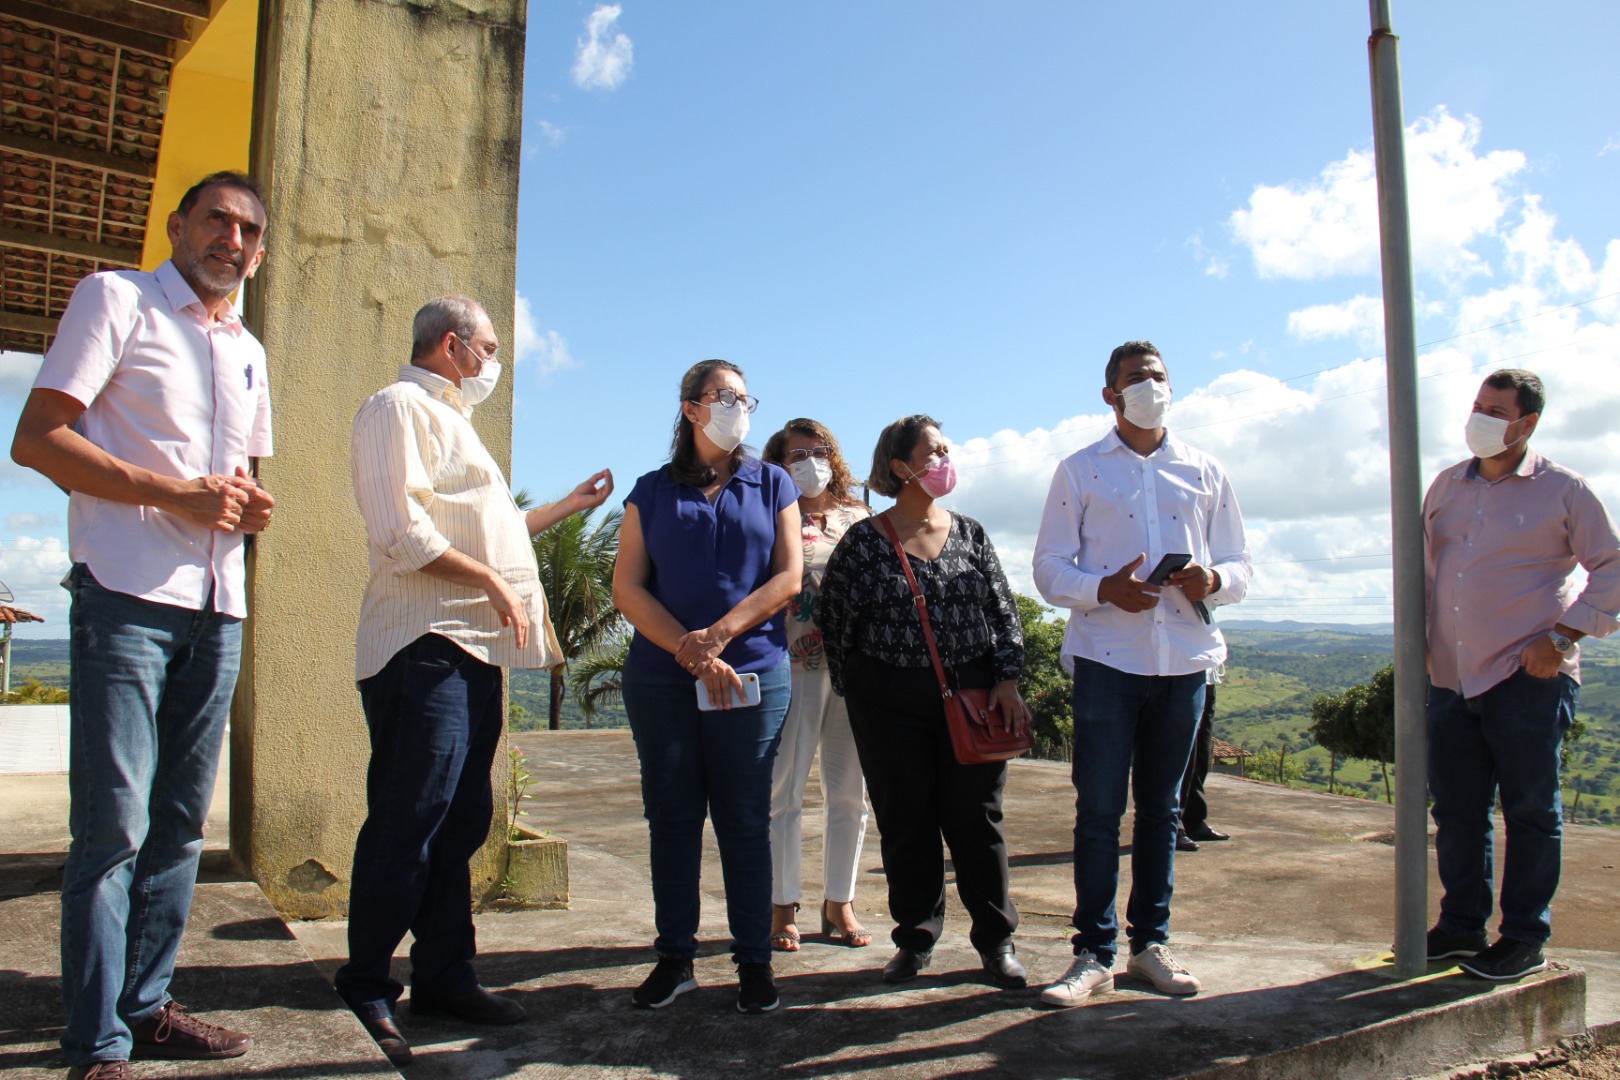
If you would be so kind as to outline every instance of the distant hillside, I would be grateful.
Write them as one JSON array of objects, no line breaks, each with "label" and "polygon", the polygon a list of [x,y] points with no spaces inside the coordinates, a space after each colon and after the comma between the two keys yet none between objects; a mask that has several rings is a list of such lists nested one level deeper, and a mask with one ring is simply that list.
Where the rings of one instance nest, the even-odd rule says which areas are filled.
[{"label": "distant hillside", "polygon": [[[1311,704],[1319,694],[1336,692],[1363,681],[1393,660],[1392,628],[1222,621],[1230,649],[1226,681],[1219,692],[1216,725],[1217,736],[1252,751],[1285,749],[1306,771],[1299,785],[1325,791],[1329,785],[1329,754],[1313,743],[1309,734]],[[1620,824],[1620,640],[1583,642],[1583,684],[1576,718],[1588,725],[1585,736],[1568,744],[1568,765],[1564,775],[1566,812],[1578,820]],[[1375,764],[1340,761],[1333,777],[1333,788],[1380,799],[1386,797],[1382,774]]]},{"label": "distant hillside", "polygon": [[[1329,755],[1309,737],[1311,703],[1319,695],[1365,681],[1392,659],[1393,637],[1390,626],[1339,624],[1265,623],[1248,620],[1221,621],[1231,648],[1226,680],[1219,693],[1216,732],[1222,738],[1252,751],[1286,749],[1305,770],[1301,786],[1325,791],[1329,783]],[[1588,726],[1585,736],[1569,744],[1564,792],[1566,812],[1578,820],[1620,825],[1620,639],[1583,642],[1583,681],[1577,717]],[[47,685],[68,687],[68,640],[14,639],[12,684],[32,677]],[[513,671],[511,677],[512,729],[520,731],[546,727],[550,680],[545,672]],[[1334,787],[1371,798],[1384,798],[1382,772],[1368,763],[1340,761],[1333,777]],[[605,728],[628,726],[621,704],[606,706],[591,726]],[[588,726],[570,697],[563,709],[563,726],[571,730]]]}]

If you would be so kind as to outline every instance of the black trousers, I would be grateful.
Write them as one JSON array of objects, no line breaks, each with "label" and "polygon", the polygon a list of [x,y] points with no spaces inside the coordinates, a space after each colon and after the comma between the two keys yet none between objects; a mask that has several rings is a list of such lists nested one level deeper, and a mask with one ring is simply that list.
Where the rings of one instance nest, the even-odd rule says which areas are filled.
[{"label": "black trousers", "polygon": [[[881,838],[881,850],[888,886],[890,913],[896,924],[890,936],[898,948],[929,951],[942,934],[945,908],[945,862],[941,838],[951,855],[959,898],[972,918],[971,942],[981,952],[996,952],[1008,944],[1018,924],[1018,914],[1009,896],[1009,875],[1001,804],[1007,773],[1006,763],[963,766],[955,760],[940,693],[932,669],[899,668],[856,653],[847,658],[842,676],[850,720]],[[986,688],[992,682],[988,659],[958,671],[960,685]]]},{"label": "black trousers", "polygon": [[1204,790],[1204,783],[1212,764],[1213,736],[1213,721],[1216,697],[1216,684],[1211,683],[1206,686],[1204,706],[1191,758],[1181,786],[1179,827],[1182,831],[1197,830],[1207,823],[1208,806]]}]

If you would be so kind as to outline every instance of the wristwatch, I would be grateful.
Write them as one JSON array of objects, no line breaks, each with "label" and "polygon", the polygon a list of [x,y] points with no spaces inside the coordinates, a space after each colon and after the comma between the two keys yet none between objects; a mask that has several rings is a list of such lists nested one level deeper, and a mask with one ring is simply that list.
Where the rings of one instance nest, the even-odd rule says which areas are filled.
[{"label": "wristwatch", "polygon": [[1547,636],[1558,653],[1567,654],[1575,645],[1575,641],[1556,630],[1548,630]]}]

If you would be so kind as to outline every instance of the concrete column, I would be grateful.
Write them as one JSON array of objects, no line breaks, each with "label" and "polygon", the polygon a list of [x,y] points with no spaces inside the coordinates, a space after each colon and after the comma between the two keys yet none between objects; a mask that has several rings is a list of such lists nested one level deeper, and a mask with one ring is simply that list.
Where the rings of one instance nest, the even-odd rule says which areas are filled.
[{"label": "concrete column", "polygon": [[[261,462],[260,479],[277,498],[276,525],[259,540],[250,565],[253,608],[232,731],[231,847],[278,908],[291,918],[345,914],[354,840],[363,818],[368,741],[354,681],[354,640],[367,565],[364,529],[353,500],[348,462],[351,421],[363,398],[391,381],[409,356],[411,317],[422,302],[438,294],[461,292],[485,304],[506,349],[512,342],[525,0],[262,0],[252,168],[272,189],[266,261],[250,288],[247,311],[269,354],[276,455]],[[504,868],[507,759],[503,751],[495,767],[496,828],[472,867],[475,898],[496,892]],[[511,377],[476,412],[475,425],[497,460],[510,469]]]}]

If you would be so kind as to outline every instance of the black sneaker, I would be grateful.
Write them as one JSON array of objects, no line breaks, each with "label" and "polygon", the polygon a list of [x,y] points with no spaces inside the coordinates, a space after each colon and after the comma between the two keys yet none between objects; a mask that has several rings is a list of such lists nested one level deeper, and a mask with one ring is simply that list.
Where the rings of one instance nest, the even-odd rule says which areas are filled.
[{"label": "black sneaker", "polygon": [[776,1010],[780,1004],[771,964],[767,962],[742,962],[738,963],[739,990],[736,1009],[743,1013],[762,1013]]},{"label": "black sneaker", "polygon": [[1488,943],[1485,932],[1481,931],[1471,934],[1453,934],[1436,927],[1429,930],[1427,934],[1427,960],[1436,961],[1457,957],[1470,957],[1485,951]]},{"label": "black sneaker", "polygon": [[655,1009],[665,1007],[681,994],[696,989],[698,985],[693,973],[693,966],[690,959],[672,956],[661,956],[649,976],[632,994],[632,1003],[639,1007]]},{"label": "black sneaker", "polygon": [[1499,936],[1498,940],[1474,957],[1459,962],[1459,966],[1468,973],[1491,981],[1513,981],[1547,968],[1547,963],[1539,945]]}]

